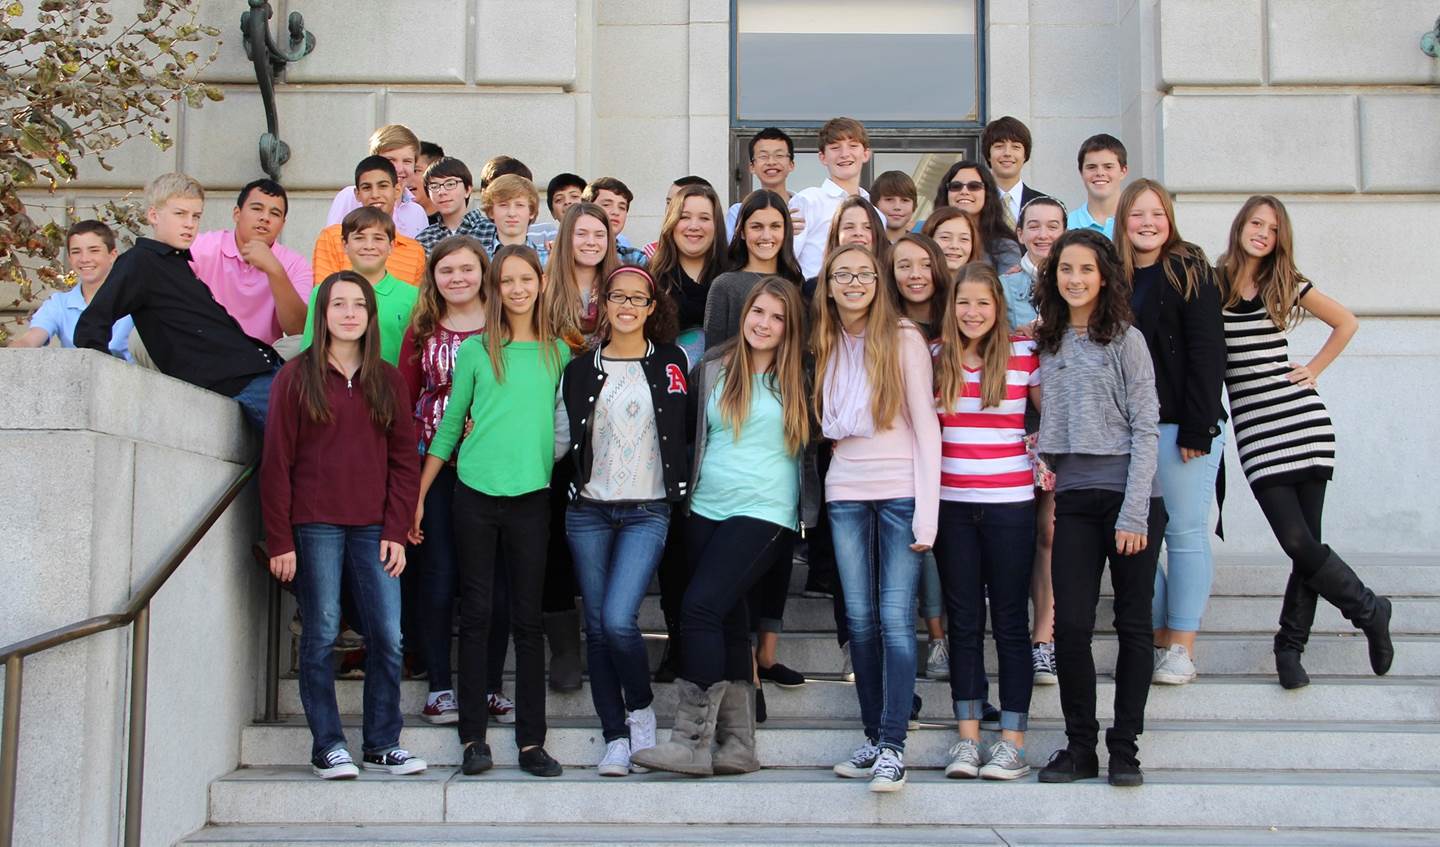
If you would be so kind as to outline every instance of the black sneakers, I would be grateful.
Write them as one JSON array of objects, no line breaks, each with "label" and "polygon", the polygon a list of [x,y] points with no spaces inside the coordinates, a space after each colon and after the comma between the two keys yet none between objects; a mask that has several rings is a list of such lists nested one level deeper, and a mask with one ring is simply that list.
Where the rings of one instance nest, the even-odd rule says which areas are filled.
[{"label": "black sneakers", "polygon": [[463,754],[462,771],[465,775],[475,775],[491,769],[493,765],[493,759],[489,745],[483,742],[474,742],[465,746]]},{"label": "black sneakers", "polygon": [[540,746],[519,752],[519,767],[534,776],[547,777],[557,777],[563,774],[563,767]]},{"label": "black sneakers", "polygon": [[317,776],[323,779],[354,779],[360,774],[349,753],[344,747],[338,747],[325,753],[312,758],[312,772]]},{"label": "black sneakers", "polygon": [[1109,759],[1108,768],[1108,781],[1110,785],[1118,787],[1137,787],[1143,785],[1144,780],[1142,771],[1138,761],[1133,758],[1122,756],[1112,752]]},{"label": "black sneakers", "polygon": [[1063,748],[1056,751],[1037,777],[1040,783],[1066,783],[1098,777],[1098,756],[1093,752],[1076,751],[1069,748]]},{"label": "black sneakers", "polygon": [[427,765],[425,761],[411,755],[408,751],[397,747],[383,753],[366,753],[363,757],[363,768],[368,771],[377,771],[389,773],[393,775],[407,775],[420,773],[427,769]]},{"label": "black sneakers", "polygon": [[783,688],[795,688],[805,685],[807,680],[803,674],[788,667],[783,664],[777,662],[769,667],[758,666],[758,676],[761,680],[771,682]]}]

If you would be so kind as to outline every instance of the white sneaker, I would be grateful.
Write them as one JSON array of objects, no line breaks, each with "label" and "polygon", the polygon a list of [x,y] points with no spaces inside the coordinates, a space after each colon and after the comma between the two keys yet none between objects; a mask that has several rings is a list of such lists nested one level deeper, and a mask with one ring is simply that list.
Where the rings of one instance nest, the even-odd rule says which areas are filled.
[{"label": "white sneaker", "polygon": [[614,740],[608,743],[604,755],[597,766],[597,773],[602,776],[619,777],[629,775],[631,768],[630,758],[631,754],[631,742],[623,738]]},{"label": "white sneaker", "polygon": [[882,748],[871,774],[869,788],[870,792],[885,793],[899,791],[904,785],[906,781],[906,771],[901,754],[888,748]]},{"label": "white sneaker", "polygon": [[981,767],[981,760],[977,743],[969,739],[960,739],[949,749],[948,756],[951,758],[944,771],[946,777],[953,779],[972,779],[978,777]]},{"label": "white sneaker", "polygon": [[931,680],[942,681],[950,679],[950,658],[947,639],[930,640],[926,664],[926,677]]},{"label": "white sneaker", "polygon": [[630,712],[627,717],[626,721],[630,734],[628,743],[630,752],[653,748],[656,744],[657,719],[652,707],[648,706],[642,709]]},{"label": "white sneaker", "polygon": [[1173,644],[1163,655],[1152,673],[1152,683],[1172,685],[1184,685],[1194,680],[1197,675],[1197,670],[1186,649],[1183,645]]},{"label": "white sneaker", "polygon": [[340,747],[312,759],[312,772],[320,778],[329,780],[338,779],[353,779],[358,776],[359,770],[354,763],[352,757],[345,748]]},{"label": "white sneaker", "polygon": [[845,761],[834,765],[833,770],[838,776],[849,778],[866,778],[870,777],[880,754],[879,748],[868,741],[862,745]]}]

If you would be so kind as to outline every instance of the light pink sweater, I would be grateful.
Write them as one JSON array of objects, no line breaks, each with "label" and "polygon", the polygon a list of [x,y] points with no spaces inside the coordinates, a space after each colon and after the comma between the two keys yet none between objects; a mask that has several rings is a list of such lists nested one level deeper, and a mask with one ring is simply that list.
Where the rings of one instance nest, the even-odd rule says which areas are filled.
[{"label": "light pink sweater", "polygon": [[[904,384],[904,402],[891,427],[870,437],[847,437],[836,442],[832,462],[825,480],[826,502],[850,500],[869,501],[914,497],[915,505],[912,527],[917,544],[933,545],[937,529],[941,462],[941,432],[934,408],[932,360],[923,335],[906,320],[899,334],[901,374]],[[843,357],[832,357],[831,367],[843,366]]]}]

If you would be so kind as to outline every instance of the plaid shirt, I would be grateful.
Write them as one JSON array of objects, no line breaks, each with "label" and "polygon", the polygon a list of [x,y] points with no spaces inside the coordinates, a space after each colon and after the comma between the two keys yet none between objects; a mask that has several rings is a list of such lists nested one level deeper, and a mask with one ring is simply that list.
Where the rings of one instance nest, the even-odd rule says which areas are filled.
[{"label": "plaid shirt", "polygon": [[436,244],[445,238],[456,235],[469,235],[479,240],[488,254],[492,254],[499,244],[495,224],[478,209],[471,209],[463,216],[457,229],[452,231],[446,228],[442,222],[429,225],[414,238],[424,247],[427,257]]}]

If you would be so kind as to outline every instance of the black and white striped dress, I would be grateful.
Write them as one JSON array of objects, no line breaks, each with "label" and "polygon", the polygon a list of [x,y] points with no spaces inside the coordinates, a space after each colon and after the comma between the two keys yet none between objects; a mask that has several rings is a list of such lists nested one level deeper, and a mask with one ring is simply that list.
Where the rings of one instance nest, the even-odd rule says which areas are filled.
[{"label": "black and white striped dress", "polygon": [[[1223,310],[1227,360],[1225,376],[1238,452],[1247,479],[1252,488],[1280,484],[1294,484],[1309,480],[1329,480],[1333,473],[1335,454],[1335,435],[1328,411],[1316,390],[1293,383],[1288,379],[1289,365],[1288,332],[1274,325],[1258,296]],[[1313,287],[1307,284],[1297,296],[1302,297]]]}]

